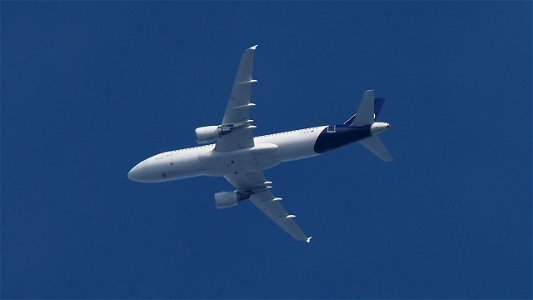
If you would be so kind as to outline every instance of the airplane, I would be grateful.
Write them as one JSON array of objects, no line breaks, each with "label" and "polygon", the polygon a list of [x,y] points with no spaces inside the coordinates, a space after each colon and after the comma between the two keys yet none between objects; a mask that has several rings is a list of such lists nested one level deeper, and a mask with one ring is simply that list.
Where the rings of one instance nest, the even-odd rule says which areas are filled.
[{"label": "airplane", "polygon": [[250,109],[256,105],[250,101],[252,85],[258,81],[252,78],[254,55],[257,45],[245,50],[242,55],[230,96],[220,125],[195,128],[196,140],[199,146],[159,153],[140,162],[129,171],[127,176],[132,181],[148,183],[163,182],[199,176],[222,176],[235,187],[235,191],[222,191],[214,194],[215,207],[221,209],[233,207],[245,200],[249,200],[293,238],[300,241],[311,242],[311,237],[305,234],[294,220],[295,215],[288,213],[282,205],[282,198],[275,196],[272,191],[272,182],[266,180],[263,170],[271,168],[285,162],[312,157],[358,141],[367,149],[384,161],[391,161],[392,157],[378,135],[391,127],[388,123],[375,121],[386,98],[375,98],[373,89],[365,91],[356,113],[343,124],[318,126],[254,137],[253,131],[256,127],[250,117]]}]

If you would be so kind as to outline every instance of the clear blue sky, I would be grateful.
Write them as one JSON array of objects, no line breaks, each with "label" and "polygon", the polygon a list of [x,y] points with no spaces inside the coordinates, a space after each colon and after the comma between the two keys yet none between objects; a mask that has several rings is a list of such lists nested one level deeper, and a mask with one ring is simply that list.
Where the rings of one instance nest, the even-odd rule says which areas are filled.
[{"label": "clear blue sky", "polygon": [[[1,297],[44,298],[142,298],[259,298],[531,298],[532,190],[532,6],[531,2],[356,2],[270,3],[94,2],[1,2]],[[300,225],[315,238],[310,245],[292,240],[248,202],[222,212],[214,209],[212,194],[233,188],[222,179],[205,177],[162,184],[140,184],[129,181],[125,174],[137,162],[158,152],[194,145],[194,128],[220,122],[242,50],[259,43],[256,55],[253,117],[259,134],[341,122],[354,113],[363,91],[371,88],[387,99],[380,117],[393,125],[383,138],[396,160],[386,165],[357,144],[314,158],[281,165],[265,172],[289,212],[296,214]]]}]

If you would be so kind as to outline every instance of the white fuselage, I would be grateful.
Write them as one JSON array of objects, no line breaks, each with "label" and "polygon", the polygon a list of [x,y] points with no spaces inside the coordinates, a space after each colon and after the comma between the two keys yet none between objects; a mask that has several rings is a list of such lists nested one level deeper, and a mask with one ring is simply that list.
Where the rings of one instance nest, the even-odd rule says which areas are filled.
[{"label": "white fuselage", "polygon": [[290,161],[319,155],[314,150],[315,142],[326,126],[320,126],[254,137],[254,147],[228,152],[222,152],[214,151],[215,144],[187,148],[160,153],[144,160],[131,169],[127,176],[131,179],[140,182],[162,182],[205,175],[210,176],[222,176],[236,172],[257,171],[267,169],[286,161]]}]

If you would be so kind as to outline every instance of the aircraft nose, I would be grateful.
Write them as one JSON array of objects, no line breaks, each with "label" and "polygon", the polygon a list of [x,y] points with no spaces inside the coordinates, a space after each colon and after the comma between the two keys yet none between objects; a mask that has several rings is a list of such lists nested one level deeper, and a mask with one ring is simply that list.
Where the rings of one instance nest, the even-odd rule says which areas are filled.
[{"label": "aircraft nose", "polygon": [[134,166],[128,173],[127,175],[129,179],[133,181],[137,181],[137,182],[142,180],[141,168],[138,163],[138,165]]}]

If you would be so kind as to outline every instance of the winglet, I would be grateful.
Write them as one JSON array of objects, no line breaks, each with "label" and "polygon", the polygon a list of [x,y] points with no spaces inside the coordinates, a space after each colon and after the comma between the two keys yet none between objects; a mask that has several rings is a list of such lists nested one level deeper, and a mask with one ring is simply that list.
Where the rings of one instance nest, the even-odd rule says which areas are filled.
[{"label": "winglet", "polygon": [[306,243],[310,243],[312,238],[312,237],[313,236],[309,237],[306,239]]}]

